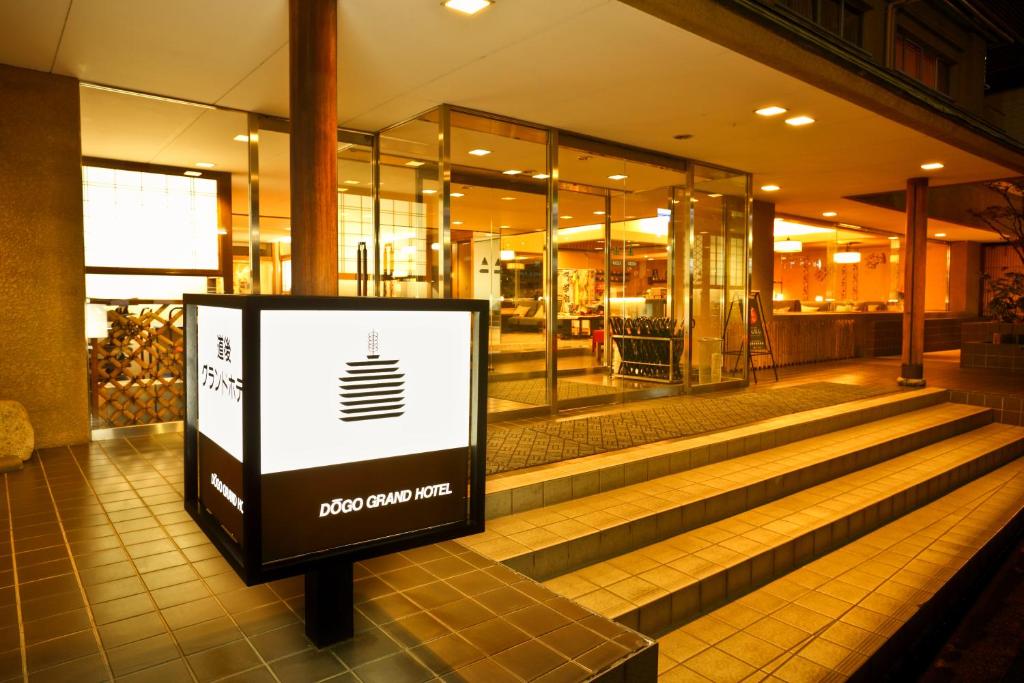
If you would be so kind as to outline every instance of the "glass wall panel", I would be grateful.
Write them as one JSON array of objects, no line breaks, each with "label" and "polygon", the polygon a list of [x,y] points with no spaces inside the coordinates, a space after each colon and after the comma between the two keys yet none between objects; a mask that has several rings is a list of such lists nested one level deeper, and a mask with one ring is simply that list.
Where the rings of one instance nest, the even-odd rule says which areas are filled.
[{"label": "glass wall panel", "polygon": [[440,213],[442,188],[439,177],[439,116],[436,110],[415,119],[388,129],[380,133],[380,242],[377,253],[379,273],[379,295],[389,297],[438,298],[442,296]]},{"label": "glass wall panel", "polygon": [[372,166],[372,147],[340,142],[338,149],[338,212],[339,296],[373,296],[376,271],[373,215]]},{"label": "glass wall panel", "polygon": [[233,217],[238,216],[243,227],[239,237],[247,236],[246,201],[237,197],[234,188],[245,187],[248,165],[246,146],[234,140],[246,132],[246,115],[82,85],[80,92],[83,166],[83,212],[86,271],[88,370],[92,424],[95,429],[181,420],[184,412],[181,299],[184,293],[231,291],[233,284],[231,261]]},{"label": "glass wall panel", "polygon": [[[291,240],[290,133],[261,128],[259,136],[259,294],[291,294],[290,264]],[[248,242],[235,257],[235,268],[239,276],[241,294],[254,291],[245,285],[252,282]]]},{"label": "glass wall panel", "polygon": [[[678,363],[682,347],[682,330],[671,310],[672,259],[669,226],[672,215],[672,188],[685,185],[686,177],[681,161],[678,169],[628,157],[619,157],[586,144],[559,148],[559,259],[560,291],[567,291],[560,312],[574,326],[589,327],[590,353],[586,369],[595,375],[562,377],[561,364],[559,384],[572,387],[572,391],[558,391],[569,398],[601,397],[605,392],[616,392],[625,398],[665,384],[680,383],[683,375]],[[575,328],[565,324],[559,339],[559,357],[575,340]],[[588,301],[576,300],[579,280],[595,282],[592,290],[587,290]]]},{"label": "glass wall panel", "polygon": [[491,305],[489,406],[492,412],[541,406],[550,402],[547,393],[548,297],[546,276],[548,260],[547,227],[547,191],[551,172],[547,164],[547,132],[541,129],[456,111],[451,113],[451,248],[453,297],[487,299]]},{"label": "glass wall panel", "polygon": [[690,241],[692,339],[690,347],[690,385],[695,386],[744,381],[746,377],[747,285],[747,258],[748,216],[747,175],[694,165],[693,190],[690,197],[692,221]]},{"label": "glass wall panel", "polygon": [[[775,237],[773,307],[777,313],[801,313],[900,312],[903,306],[902,283],[902,240],[900,236],[857,229],[853,226],[841,227],[805,222],[798,218],[778,217],[775,221]],[[945,265],[943,259],[936,277],[945,283]]]}]

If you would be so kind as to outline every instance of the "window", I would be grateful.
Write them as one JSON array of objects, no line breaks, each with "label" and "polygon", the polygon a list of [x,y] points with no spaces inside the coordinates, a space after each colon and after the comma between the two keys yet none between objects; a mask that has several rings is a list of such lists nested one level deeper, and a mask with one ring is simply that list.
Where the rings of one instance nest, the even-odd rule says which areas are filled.
[{"label": "window", "polygon": [[795,13],[816,24],[826,31],[858,46],[861,44],[862,32],[863,10],[859,4],[848,0],[781,0],[780,4]]},{"label": "window", "polygon": [[217,181],[209,178],[86,165],[83,169],[83,193],[85,264],[89,268],[110,268],[172,270],[216,271],[219,266],[218,231]]},{"label": "window", "polygon": [[932,49],[909,37],[900,32],[896,35],[894,45],[894,68],[927,86],[942,93],[949,94],[951,64]]}]

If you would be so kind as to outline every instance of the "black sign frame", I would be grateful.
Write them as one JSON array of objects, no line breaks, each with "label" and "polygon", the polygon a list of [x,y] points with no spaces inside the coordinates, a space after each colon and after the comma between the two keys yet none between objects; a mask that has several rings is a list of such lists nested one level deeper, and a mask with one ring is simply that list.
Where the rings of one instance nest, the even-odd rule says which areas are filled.
[{"label": "black sign frame", "polygon": [[[185,294],[185,376],[186,418],[184,428],[184,508],[248,586],[297,575],[313,573],[362,559],[483,532],[486,464],[486,421],[489,303],[485,300],[427,299],[248,295]],[[471,358],[468,462],[469,502],[464,520],[338,547],[283,560],[263,562],[263,515],[261,490],[260,379],[260,313],[265,310],[344,311],[430,311],[467,312],[471,314]],[[242,496],[245,502],[241,544],[224,529],[217,517],[203,506],[199,496],[197,306],[221,307],[242,311],[242,373],[244,381],[242,396]]]}]

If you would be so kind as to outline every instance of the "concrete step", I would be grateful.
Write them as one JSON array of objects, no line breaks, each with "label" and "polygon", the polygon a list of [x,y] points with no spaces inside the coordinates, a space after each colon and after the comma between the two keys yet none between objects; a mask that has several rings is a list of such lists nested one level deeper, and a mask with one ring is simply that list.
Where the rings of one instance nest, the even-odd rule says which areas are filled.
[{"label": "concrete step", "polygon": [[888,522],[1017,457],[1024,449],[1024,429],[998,424],[990,425],[935,443],[722,520],[547,581],[547,587],[605,616],[653,637],[772,580]]},{"label": "concrete step", "polygon": [[940,404],[948,401],[948,391],[939,387],[899,392],[769,419],[718,432],[660,442],[487,477],[486,516],[492,519],[584,497],[770,448]]},{"label": "concrete step", "polygon": [[[853,676],[865,681],[890,669],[894,656],[906,651],[925,626],[939,618],[951,597],[982,577],[990,562],[1024,527],[1024,459],[1019,458],[934,501],[660,638],[659,667],[662,680],[845,680]],[[1023,435],[1021,427],[1008,427]]]},{"label": "concrete step", "polygon": [[945,403],[854,427],[665,476],[661,478],[489,521],[486,532],[464,539],[464,543],[480,553],[541,581],[739,513],[822,482],[992,422],[990,409]]}]

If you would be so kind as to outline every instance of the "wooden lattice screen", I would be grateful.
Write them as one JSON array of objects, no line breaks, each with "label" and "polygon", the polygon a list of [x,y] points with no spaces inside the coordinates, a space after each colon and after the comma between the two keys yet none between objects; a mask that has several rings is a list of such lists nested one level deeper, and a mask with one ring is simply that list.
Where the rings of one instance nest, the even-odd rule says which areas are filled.
[{"label": "wooden lattice screen", "polygon": [[182,324],[183,309],[180,303],[161,303],[144,306],[132,306],[139,311],[134,312],[125,306],[110,308],[108,312],[109,332],[107,338],[98,341],[93,345],[91,371],[91,388],[94,418],[101,427],[119,427],[182,420],[184,415],[183,357],[184,339]]}]

